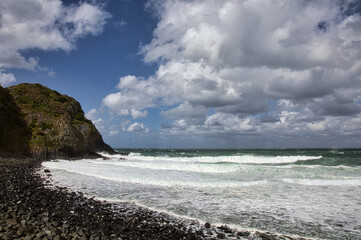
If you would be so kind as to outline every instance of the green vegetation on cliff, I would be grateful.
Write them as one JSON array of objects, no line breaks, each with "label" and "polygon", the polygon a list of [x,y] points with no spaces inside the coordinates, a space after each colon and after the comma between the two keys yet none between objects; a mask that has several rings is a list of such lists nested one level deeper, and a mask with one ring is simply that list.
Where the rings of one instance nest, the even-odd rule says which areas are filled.
[{"label": "green vegetation on cliff", "polygon": [[[105,151],[112,152],[113,150],[107,145],[103,141],[101,136],[91,121],[84,117],[84,113],[79,103],[74,99],[43,86],[39,84],[31,84],[23,83],[3,90],[9,92],[13,99],[15,109],[17,109],[28,132],[27,138],[24,138],[28,143],[30,153],[35,157],[44,159],[53,158],[66,158],[81,157],[87,155],[95,155],[94,153],[98,151]],[[6,129],[17,129],[17,126],[7,125]],[[8,108],[10,113],[15,111]],[[9,102],[6,100],[0,102]]]}]

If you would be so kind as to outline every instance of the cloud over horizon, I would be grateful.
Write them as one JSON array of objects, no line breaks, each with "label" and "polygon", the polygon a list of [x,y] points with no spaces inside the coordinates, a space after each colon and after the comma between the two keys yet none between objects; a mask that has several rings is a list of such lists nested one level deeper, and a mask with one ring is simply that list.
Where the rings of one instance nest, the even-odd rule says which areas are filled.
[{"label": "cloud over horizon", "polygon": [[162,107],[160,114],[165,120],[161,131],[163,135],[233,135],[263,136],[274,135],[280,138],[291,136],[298,137],[325,137],[337,138],[348,136],[350,142],[360,137],[361,107],[361,19],[359,8],[361,4],[356,1],[220,1],[216,0],[204,1],[177,1],[150,1],[148,7],[158,14],[159,20],[151,41],[140,48],[140,52],[144,57],[144,62],[158,65],[156,72],[150,77],[128,75],[121,77],[117,86],[118,91],[105,97],[102,103],[114,114],[136,118],[146,117],[149,109]]},{"label": "cloud over horizon", "polygon": [[16,80],[14,74],[10,72],[13,68],[34,71],[46,71],[50,75],[54,75],[54,72],[46,67],[38,66],[39,59],[35,56],[25,57],[23,53],[26,50],[38,49],[45,51],[63,50],[67,52],[75,48],[75,44],[77,40],[88,35],[96,35],[101,33],[106,22],[110,15],[99,6],[83,1],[78,4],[73,4],[66,7],[61,0],[24,0],[20,1],[2,0],[0,3],[0,85],[7,86],[13,84]]}]

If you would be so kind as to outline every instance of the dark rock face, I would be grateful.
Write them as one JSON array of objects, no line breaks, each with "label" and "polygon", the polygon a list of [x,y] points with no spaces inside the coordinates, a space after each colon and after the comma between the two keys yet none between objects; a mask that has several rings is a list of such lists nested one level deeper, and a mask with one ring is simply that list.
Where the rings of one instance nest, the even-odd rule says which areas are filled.
[{"label": "dark rock face", "polygon": [[0,152],[15,153],[25,155],[30,151],[28,147],[31,134],[27,127],[24,117],[21,113],[21,109],[17,106],[12,96],[7,89],[5,89],[0,86]]},{"label": "dark rock face", "polygon": [[[113,149],[104,142],[100,134],[92,123],[84,117],[84,113],[79,103],[74,99],[43,86],[39,84],[30,84],[24,83],[5,89],[2,88],[1,97],[5,99],[0,106],[4,105],[9,102],[7,99],[12,98],[12,104],[4,111],[0,108],[1,112],[10,113],[0,115],[5,119],[3,128],[10,129],[11,131],[8,136],[12,135],[20,129],[24,129],[21,133],[15,134],[18,138],[23,140],[25,146],[24,151],[28,152],[34,157],[38,159],[69,158],[76,158],[88,156],[97,156],[96,152],[103,151],[113,153]],[[9,115],[13,114],[19,126],[9,124]],[[21,153],[16,149],[11,149],[7,147],[0,151],[4,152]],[[8,145],[13,145],[14,141],[7,137],[3,137],[8,143]]]}]

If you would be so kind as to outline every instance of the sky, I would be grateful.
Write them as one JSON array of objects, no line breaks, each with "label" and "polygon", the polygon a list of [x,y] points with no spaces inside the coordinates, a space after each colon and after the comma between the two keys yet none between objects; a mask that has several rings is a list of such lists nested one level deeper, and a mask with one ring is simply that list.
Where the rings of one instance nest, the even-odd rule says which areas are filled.
[{"label": "sky", "polygon": [[361,2],[357,0],[190,0],[151,0],[145,1],[115,0],[85,0],[81,1],[65,0],[0,0],[0,84],[5,87],[25,82],[42,84],[61,93],[71,96],[80,102],[87,117],[94,123],[106,142],[113,147],[128,148],[327,148],[361,147]]}]

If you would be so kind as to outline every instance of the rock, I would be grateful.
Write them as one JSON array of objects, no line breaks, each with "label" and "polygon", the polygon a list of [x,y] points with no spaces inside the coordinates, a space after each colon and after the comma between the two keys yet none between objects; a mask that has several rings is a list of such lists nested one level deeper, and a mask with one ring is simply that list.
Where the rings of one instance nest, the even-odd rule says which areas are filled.
[{"label": "rock", "polygon": [[28,230],[25,226],[20,226],[22,227],[19,227],[16,233],[18,236],[23,236],[27,234]]},{"label": "rock", "polygon": [[232,233],[233,232],[232,229],[228,228],[230,227],[224,226],[223,225],[219,227],[216,227],[226,233]]},{"label": "rock", "polygon": [[41,238],[46,235],[45,234],[44,232],[38,232],[36,235],[37,238]]},{"label": "rock", "polygon": [[218,233],[217,236],[218,239],[225,239],[226,237],[226,235],[222,233]]},{"label": "rock", "polygon": [[24,155],[28,154],[29,152],[30,131],[28,130],[26,122],[24,118],[21,113],[21,110],[14,100],[13,96],[11,95],[9,90],[5,89],[0,86],[0,148],[0,152],[7,153],[12,153]]},{"label": "rock", "polygon": [[273,234],[269,233],[265,233],[259,232],[258,234],[261,239],[264,240],[271,240],[276,239],[275,235],[274,237]]},{"label": "rock", "polygon": [[250,232],[244,231],[239,231],[237,234],[237,236],[246,237],[248,237],[250,234]]},{"label": "rock", "polygon": [[211,224],[207,222],[206,222],[204,226],[208,229],[211,228]]},{"label": "rock", "polygon": [[65,240],[65,238],[60,235],[56,235],[54,238],[54,240]]},{"label": "rock", "polygon": [[103,151],[114,153],[113,149],[104,142],[100,134],[91,121],[85,118],[84,113],[80,105],[75,99],[57,92],[39,84],[33,84],[23,83],[18,85],[9,87],[6,89],[0,87],[0,133],[0,153],[30,154],[34,157],[41,160],[45,159],[64,158],[69,159],[73,158],[92,157],[100,157],[96,152]]}]

